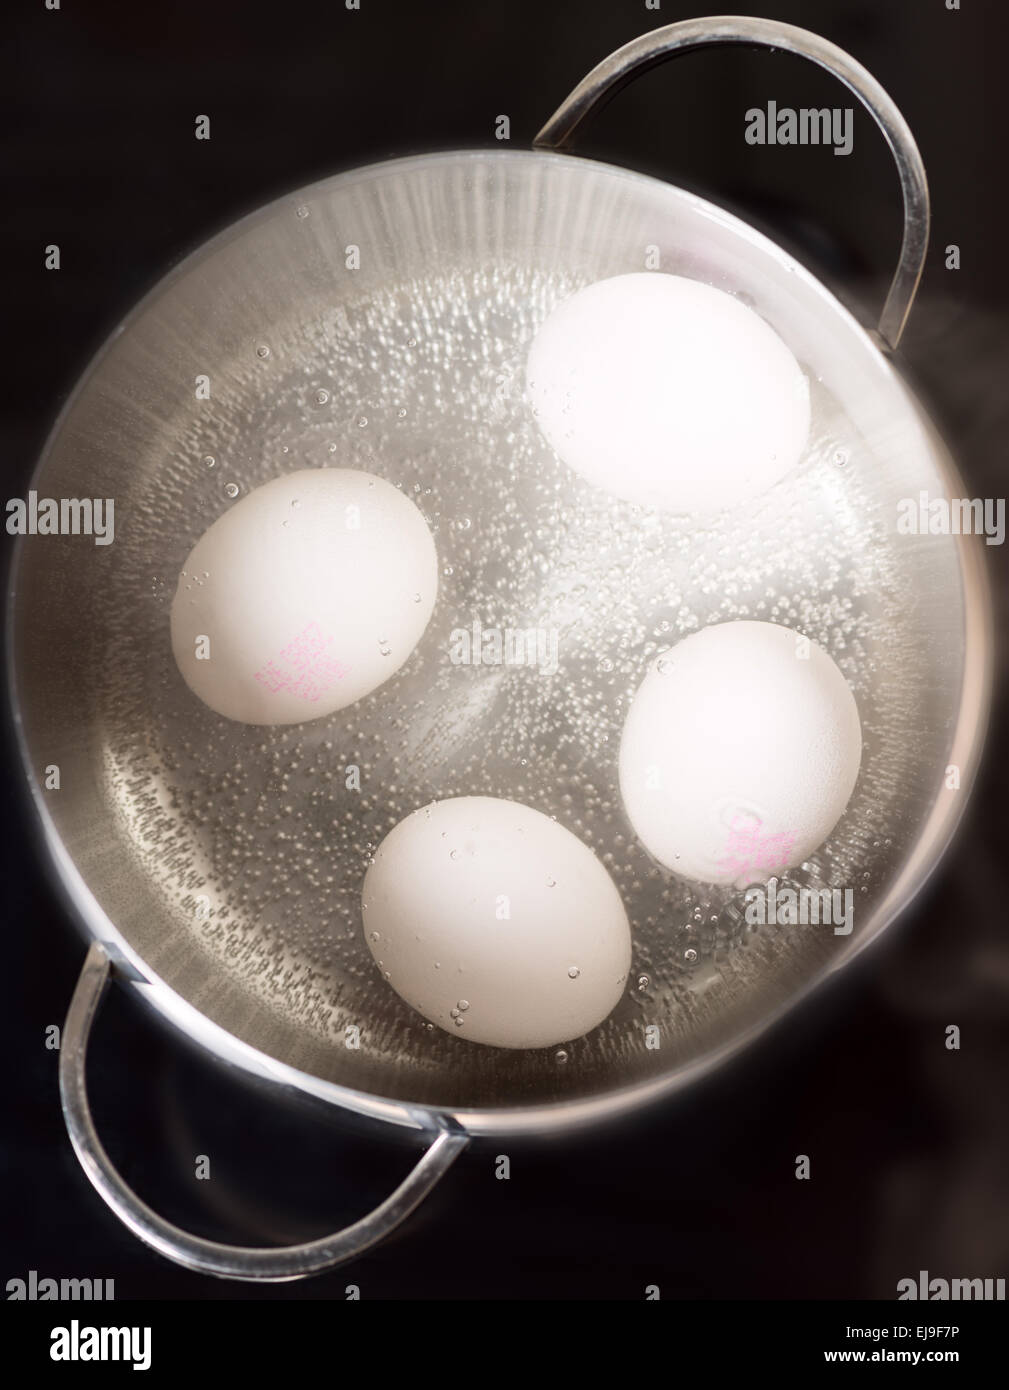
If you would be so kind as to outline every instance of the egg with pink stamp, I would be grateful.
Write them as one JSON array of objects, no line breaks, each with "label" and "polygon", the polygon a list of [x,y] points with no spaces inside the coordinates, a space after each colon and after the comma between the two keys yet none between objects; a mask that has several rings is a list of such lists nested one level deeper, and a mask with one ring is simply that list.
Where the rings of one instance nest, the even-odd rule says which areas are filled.
[{"label": "egg with pink stamp", "polygon": [[438,593],[437,555],[429,528],[417,506],[389,481],[356,469],[313,469],[290,473],[259,486],[216,520],[195,544],[183,566],[171,610],[171,641],[176,663],[189,688],[213,711],[230,719],[256,725],[287,725],[329,715],[372,692],[405,664],[425,631]]},{"label": "egg with pink stamp", "polygon": [[844,675],[828,653],[805,635],[774,623],[745,620],[712,624],[688,636],[654,659],[627,712],[619,752],[619,782],[625,810],[636,835],[658,862],[681,877],[705,883],[749,885],[802,863],[828,839],[852,796],[861,766],[862,736],[858,705]]}]

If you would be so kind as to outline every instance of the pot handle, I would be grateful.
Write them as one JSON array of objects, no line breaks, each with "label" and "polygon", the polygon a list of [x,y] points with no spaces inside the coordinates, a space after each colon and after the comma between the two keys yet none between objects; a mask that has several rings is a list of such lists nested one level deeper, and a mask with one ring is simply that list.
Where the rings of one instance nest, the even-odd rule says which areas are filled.
[{"label": "pot handle", "polygon": [[687,20],[655,29],[627,43],[593,68],[544,125],[533,142],[535,148],[560,150],[568,145],[583,120],[641,72],[685,51],[729,43],[765,46],[802,55],[834,75],[856,95],[876,121],[890,148],[898,168],[904,203],[904,229],[899,260],[878,325],[879,335],[890,349],[897,348],[918,287],[928,247],[930,216],[928,187],[923,163],[912,133],[896,105],[872,75],[843,50],[818,35],[798,27],[761,18],[722,16]]},{"label": "pot handle", "polygon": [[111,958],[99,942],[91,944],[70,1004],[60,1049],[59,1082],[62,1107],[70,1141],[87,1177],[108,1206],[135,1235],[168,1259],[204,1274],[245,1281],[288,1281],[314,1274],[361,1254],[396,1228],[430,1192],[468,1143],[468,1135],[449,1121],[436,1117],[430,1124],[433,1141],[408,1176],[379,1207],[344,1230],[308,1243],[276,1248],[250,1248],[224,1244],[189,1234],[157,1215],[129,1187],[113,1165],[98,1136],[90,1110],[86,1085],[87,1044],[100,1001],[111,977]]}]

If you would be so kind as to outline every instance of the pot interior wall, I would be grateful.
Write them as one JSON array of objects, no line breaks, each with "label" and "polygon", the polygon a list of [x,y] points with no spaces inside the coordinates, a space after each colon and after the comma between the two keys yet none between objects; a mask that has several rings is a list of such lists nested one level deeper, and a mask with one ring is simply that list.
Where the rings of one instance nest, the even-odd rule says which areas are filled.
[{"label": "pot interior wall", "polygon": [[[60,765],[61,789],[45,793],[45,809],[95,898],[130,948],[187,1001],[244,1041],[318,1077],[396,1100],[482,1108],[588,1097],[673,1072],[740,1037],[876,928],[879,910],[933,808],[948,758],[964,674],[963,589],[954,540],[896,533],[897,499],[946,492],[937,449],[893,374],[826,294],[784,254],[711,206],[643,177],[555,155],[476,153],[401,161],[307,188],[238,224],[176,269],[113,339],[63,416],[34,483],[40,496],[115,498],[116,541],[102,548],[83,536],[29,538],[22,546],[15,617],[16,684],[33,771]],[[708,622],[744,616],[796,626],[831,652],[856,693],[866,739],[861,776],[849,809],[806,873],[856,892],[855,934],[848,940],[821,926],[745,928],[733,893],[680,883],[649,860],[625,819],[617,789],[616,754],[627,704],[655,652]],[[550,453],[522,396],[524,357],[537,326],[560,297],[600,277],[642,268],[653,245],[663,270],[695,276],[745,297],[787,340],[810,374],[815,411],[808,455],[796,474],[759,502],[702,527],[644,512],[589,488]],[[186,553],[213,520],[256,485],[291,469],[362,467],[399,484],[425,513],[438,547],[442,588],[430,627],[406,668],[360,704],[312,724],[266,729],[231,724],[197,702],[177,675],[168,640],[169,607]],[[371,852],[399,818],[431,799],[468,794],[514,797],[558,818],[604,859],[624,897],[636,942],[629,988],[612,1016],[592,1034],[547,1051],[500,1052],[427,1027],[381,979],[361,934],[359,890]],[[482,625],[558,630],[558,671],[452,664],[451,632]],[[197,375],[210,376],[210,400],[194,396]],[[361,768],[361,790],[347,790],[348,766]],[[344,1046],[348,1024],[360,1027],[360,1048]],[[645,1025],[658,1024],[659,1048],[647,1047]]]}]

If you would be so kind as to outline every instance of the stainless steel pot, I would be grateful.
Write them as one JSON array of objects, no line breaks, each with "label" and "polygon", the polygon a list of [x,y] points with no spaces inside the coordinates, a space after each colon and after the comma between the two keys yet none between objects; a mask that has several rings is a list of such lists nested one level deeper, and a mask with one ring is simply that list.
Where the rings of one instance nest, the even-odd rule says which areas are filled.
[{"label": "stainless steel pot", "polygon": [[[950,458],[902,379],[893,356],[921,273],[928,235],[928,196],[919,154],[905,122],[871,75],[834,46],[803,30],[756,19],[721,18],[674,24],[636,39],[589,74],[525,152],[462,151],[383,163],[314,184],[245,218],[192,255],[155,288],[99,352],[57,422],[32,482],[40,497],[114,497],[118,536],[104,548],[80,536],[32,536],[19,543],[10,590],[12,701],[29,779],[56,870],[92,943],[64,1029],[59,1080],[70,1140],[98,1193],[135,1233],[173,1261],[238,1279],[294,1279],[356,1254],[402,1221],[474,1135],[541,1131],[597,1119],[671,1092],[729,1056],[875,938],[919,890],[951,836],[976,766],[987,706],[991,633],[980,545],[966,536],[897,533],[899,499],[963,493]],[[707,621],[757,616],[796,626],[831,651],[856,692],[866,738],[862,772],[846,816],[800,878],[858,887],[856,929],[848,939],[814,929],[748,931],[729,892],[684,884],[659,871],[636,844],[617,795],[615,754],[627,702],[655,651]],[[530,338],[553,304],[580,284],[656,262],[663,270],[689,274],[746,298],[792,347],[811,379],[815,413],[809,454],[796,475],[742,514],[732,510],[701,530],[603,496],[566,471],[542,441],[518,387]],[[377,978],[359,928],[359,885],[370,854],[391,823],[426,799],[461,794],[508,795],[557,816],[605,859],[625,899],[636,939],[632,988],[607,1022],[559,1052],[498,1052],[429,1029]],[[262,730],[225,722],[193,699],[174,667],[167,631],[173,583],[193,542],[236,495],[289,468],[361,465],[404,486],[429,518],[443,568],[441,598],[425,638],[404,670],[367,700],[319,723]],[[877,333],[866,332],[819,282],[772,242],[708,202],[643,176],[558,153],[587,113],[640,69],[686,49],[719,43],[763,44],[803,55],[835,74],[873,114],[897,159],[906,210],[901,258]],[[278,1083],[427,1135],[431,1145],[410,1176],[374,1214],[338,1235],[287,1250],[232,1248],[182,1233],[143,1204],[115,1171],[93,1127],[85,1087],[86,1042],[104,988],[113,974],[210,1051]],[[556,675],[450,665],[447,633],[474,618],[521,628],[545,622],[560,629],[562,660]],[[347,765],[361,768],[361,791],[345,789]],[[210,399],[194,395],[196,377],[209,377]]]}]

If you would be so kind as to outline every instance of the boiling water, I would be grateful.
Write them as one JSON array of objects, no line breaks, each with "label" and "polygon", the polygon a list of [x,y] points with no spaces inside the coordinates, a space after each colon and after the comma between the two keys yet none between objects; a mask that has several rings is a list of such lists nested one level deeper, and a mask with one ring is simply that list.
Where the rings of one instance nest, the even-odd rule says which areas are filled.
[{"label": "boiling water", "polygon": [[[797,627],[833,656],[857,697],[865,740],[861,775],[846,816],[795,881],[855,889],[855,927],[916,835],[901,807],[928,802],[934,772],[916,758],[917,689],[929,678],[922,642],[904,634],[914,601],[890,516],[877,514],[867,484],[875,461],[822,386],[812,379],[813,425],[805,463],[759,503],[702,525],[646,512],[583,484],[546,447],[523,396],[524,358],[539,323],[582,279],[498,263],[404,283],[263,329],[218,370],[215,410],[182,418],[156,485],[134,504],[107,570],[108,674],[99,692],[108,794],[142,868],[158,885],[175,923],[256,1002],[314,1037],[313,1068],[356,1085],[345,1029],[356,1024],[375,1089],[420,1100],[464,1100],[488,1090],[512,1101],[570,1094],[578,1076],[639,1064],[649,1023],[658,1027],[655,1067],[690,1061],[820,969],[841,944],[829,925],[748,927],[736,892],[681,882],[648,858],[623,815],[616,776],[620,733],[630,700],[656,653],[707,623],[746,617]],[[173,663],[167,622],[176,580],[189,549],[215,518],[255,486],[289,470],[354,466],[390,479],[418,504],[438,545],[440,598],[425,636],[402,671],[365,700],[320,721],[275,729],[240,726],[217,717],[187,691]],[[556,1052],[504,1054],[432,1029],[382,980],[361,934],[360,883],[378,843],[407,813],[430,800],[467,794],[514,798],[555,817],[596,852],[620,889],[633,929],[634,959],[626,996],[604,1025]],[[453,662],[475,621],[485,629],[541,630],[544,644],[538,666]],[[397,1067],[408,1059],[411,1079],[399,1086]]]}]

